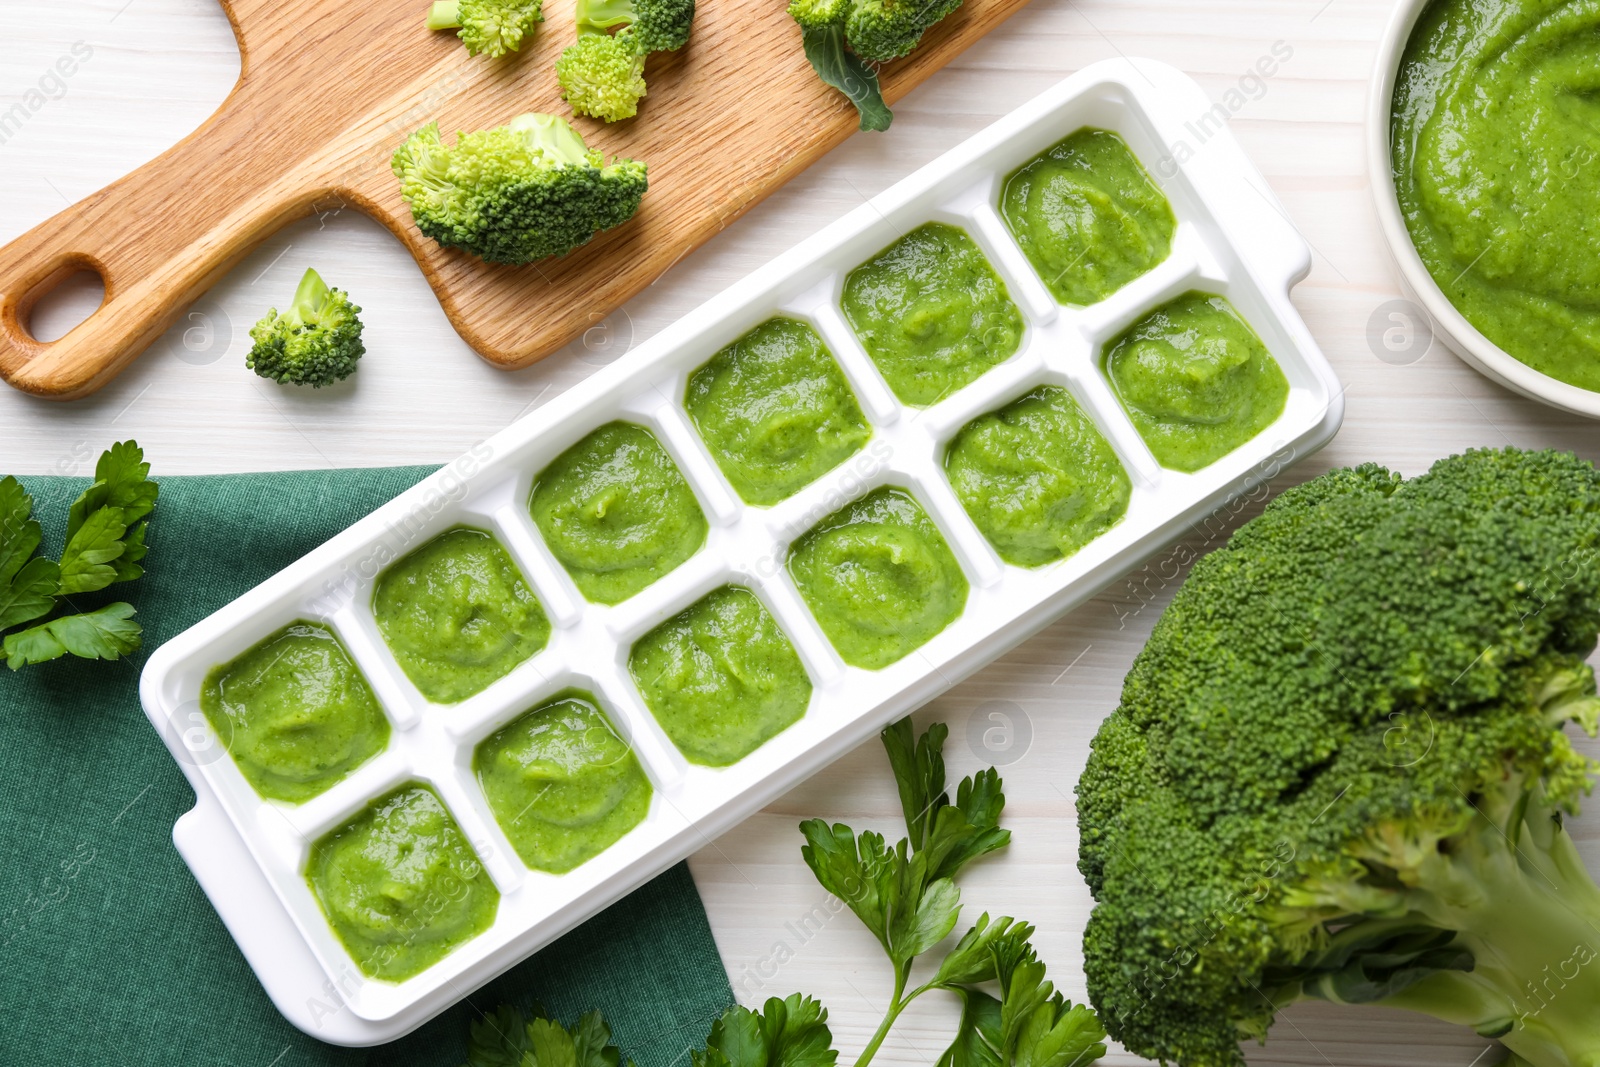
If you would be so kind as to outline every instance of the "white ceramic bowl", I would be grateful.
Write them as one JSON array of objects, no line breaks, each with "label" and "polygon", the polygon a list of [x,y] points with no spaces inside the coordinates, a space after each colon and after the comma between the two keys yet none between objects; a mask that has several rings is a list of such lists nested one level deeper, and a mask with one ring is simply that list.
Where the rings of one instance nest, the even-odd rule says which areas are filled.
[{"label": "white ceramic bowl", "polygon": [[[1342,389],[1287,296],[1309,267],[1309,250],[1226,128],[1197,139],[1191,127],[1214,106],[1190,79],[1163,64],[1115,59],[1089,67],[1011,113],[410,490],[154,652],[142,673],[143,706],[196,791],[196,806],[176,823],[173,839],[276,1005],[296,1026],[329,1043],[365,1046],[400,1036],[581,922],[1117,579],[1193,528],[1209,531],[1260,483],[1329,440],[1342,418]],[[330,930],[303,876],[310,844],[392,787],[413,779],[432,784],[476,849],[502,895],[494,926],[419,974],[396,985],[363,977]],[[826,339],[874,427],[874,441],[854,458],[771,509],[740,503],[681,408],[686,376],[730,341],[778,312],[809,320]],[[967,517],[942,471],[943,448],[964,423],[1047,382],[1069,388],[1115,447],[1134,483],[1124,520],[1070,558],[1031,571],[1005,565]],[[318,797],[293,806],[263,801],[244,779],[197,707],[205,673],[296,618],[320,620],[338,632],[395,725],[388,749]],[[965,227],[1005,281],[1028,326],[1020,352],[949,398],[921,411],[900,406],[837,309],[843,275],[914,227],[934,218]],[[1292,387],[1282,416],[1257,437],[1203,470],[1187,474],[1160,468],[1114,396],[1098,362],[1103,346],[1147,312],[1193,287],[1226,296],[1275,356]],[[788,544],[826,514],[881,484],[909,488],[938,524],[972,584],[964,614],[915,653],[877,672],[846,666],[815,624],[783,566]],[[815,684],[806,717],[736,765],[718,769],[687,764],[647,709],[627,670],[628,647],[642,634],[728,581],[753,589],[793,641]],[[590,430],[620,416],[651,427],[693,487],[712,526],[705,549],[635,597],[611,607],[586,602],[542,541],[525,507],[534,474]],[[469,762],[479,740],[552,694],[572,685],[593,691],[635,750],[656,791],[647,819],[605,852],[565,875],[524,868],[484,801]],[[459,522],[494,531],[537,591],[555,627],[549,647],[481,693],[453,707],[432,706],[410,685],[380,637],[369,607],[374,575],[384,563]],[[1004,175],[1086,124],[1118,131],[1163,188],[1180,223],[1167,261],[1088,308],[1059,307],[1010,236],[996,206]]]},{"label": "white ceramic bowl", "polygon": [[1429,318],[1433,334],[1478,372],[1520,394],[1562,410],[1600,419],[1600,394],[1557,380],[1515,359],[1479,332],[1445,296],[1420,259],[1400,212],[1391,166],[1390,145],[1391,103],[1398,65],[1415,24],[1430,0],[1398,0],[1379,46],[1367,106],[1367,149],[1369,176],[1382,231],[1408,298],[1419,304]]}]

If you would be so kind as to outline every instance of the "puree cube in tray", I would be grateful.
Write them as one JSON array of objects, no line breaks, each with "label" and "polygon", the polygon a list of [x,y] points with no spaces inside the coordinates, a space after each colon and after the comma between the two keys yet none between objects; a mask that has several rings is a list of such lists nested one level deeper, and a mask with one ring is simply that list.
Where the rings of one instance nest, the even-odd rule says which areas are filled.
[{"label": "puree cube in tray", "polygon": [[[1343,414],[1339,386],[1287,297],[1310,255],[1226,130],[1192,147],[1183,122],[1209,105],[1189,79],[1162,64],[1117,60],[1088,68],[951,151],[157,650],[142,676],[142,702],[197,792],[174,840],[281,1011],[319,1039],[364,1046],[403,1034],[626,893],[1200,525],[1333,435]],[[295,654],[267,668],[274,641]]]}]

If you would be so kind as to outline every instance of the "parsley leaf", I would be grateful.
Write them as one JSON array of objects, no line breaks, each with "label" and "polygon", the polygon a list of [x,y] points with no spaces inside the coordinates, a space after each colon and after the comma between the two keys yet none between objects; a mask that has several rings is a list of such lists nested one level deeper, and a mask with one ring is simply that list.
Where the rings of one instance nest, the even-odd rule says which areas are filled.
[{"label": "parsley leaf", "polygon": [[42,540],[41,524],[31,518],[33,500],[17,480],[10,476],[0,479],[0,630],[43,616],[53,608],[59,580],[57,564],[42,558],[31,558]]},{"label": "parsley leaf", "polygon": [[117,571],[111,562],[122,556],[125,548],[122,539],[127,529],[120,509],[107,507],[94,510],[69,540],[63,551],[60,566],[60,594],[69,595],[101,589],[117,580]]},{"label": "parsley leaf", "polygon": [[141,521],[154,508],[160,487],[148,479],[149,466],[135,441],[116,443],[97,462],[95,480],[69,508],[67,543],[62,555],[60,593],[66,595],[97,590],[115,582],[131,580],[144,573],[138,562],[145,554],[144,536],[147,523]]},{"label": "parsley leaf", "polygon": [[532,1018],[526,1018],[515,1007],[503,1005],[495,1011],[472,1023],[469,1030],[467,1067],[621,1067],[622,1052],[610,1042],[610,1031],[599,1011],[586,1012],[570,1030],[544,1014],[543,1009],[536,1006]]},{"label": "parsley leaf", "polygon": [[2,645],[7,665],[13,671],[30,664],[52,660],[69,653],[80,658],[113,660],[139,649],[141,642],[140,624],[130,621],[136,610],[127,603],[117,602],[92,612],[60,617],[6,636]]},{"label": "parsley leaf", "polygon": [[123,512],[124,520],[130,526],[154,508],[158,493],[158,484],[148,480],[150,465],[144,461],[142,450],[134,440],[112,444],[97,462],[94,481],[69,508],[67,540],[71,540],[93,511],[106,507],[117,508]]},{"label": "parsley leaf", "polygon": [[[1105,1033],[1092,1009],[1069,1002],[1045,978],[1046,970],[1029,941],[1034,928],[1004,916],[989,923],[986,914],[968,931],[942,964],[933,984],[957,993],[963,998],[963,1014],[957,1037],[940,1059],[938,1067],[1082,1067],[1106,1054]],[[1002,992],[999,1001],[975,985],[995,981]]]},{"label": "parsley leaf", "polygon": [[921,737],[916,739],[910,718],[894,722],[880,735],[896,779],[902,809],[913,852],[929,852],[928,865],[932,879],[952,877],[971,861],[1008,844],[1011,834],[997,825],[1005,803],[999,775],[992,766],[960,783],[953,806],[946,789],[942,749],[949,732],[943,723],[933,723]]},{"label": "parsley leaf", "polygon": [[691,1067],[833,1067],[837,1058],[828,1026],[826,1009],[814,999],[794,993],[785,999],[770,998],[759,1012],[737,1006],[729,1009],[713,1023],[705,1050],[691,1050]]}]

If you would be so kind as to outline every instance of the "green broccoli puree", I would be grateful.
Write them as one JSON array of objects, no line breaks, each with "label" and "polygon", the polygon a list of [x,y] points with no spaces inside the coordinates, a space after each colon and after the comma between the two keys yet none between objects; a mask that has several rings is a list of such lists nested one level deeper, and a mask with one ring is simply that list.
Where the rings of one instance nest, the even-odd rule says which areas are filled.
[{"label": "green broccoli puree", "polygon": [[414,781],[378,799],[345,824],[320,838],[312,847],[305,876],[330,925],[365,976],[398,982],[417,974],[490,927],[501,896],[453,818],[432,789]]},{"label": "green broccoli puree", "polygon": [[379,577],[372,599],[377,626],[408,678],[428,700],[443,704],[456,703],[481,691],[546,646],[551,628],[545,613],[505,549],[491,533],[460,526],[439,535],[393,564]]},{"label": "green broccoli puree", "polygon": [[1537,371],[1583,389],[1600,391],[1600,172],[1600,7],[1591,0],[1503,0],[1493,3],[1435,0],[1419,18],[1400,62],[1392,104],[1391,163],[1401,212],[1422,261],[1451,303],[1492,343]]},{"label": "green broccoli puree", "polygon": [[1105,298],[1167,258],[1177,223],[1166,198],[1117,133],[1084,127],[1008,176],[1002,193],[1000,210],[1015,239],[1058,303],[1087,306]]},{"label": "green broccoli puree", "polygon": [[1192,472],[1207,466],[1257,435],[1279,417],[1285,406],[1290,387],[1282,371],[1253,330],[1222,297],[1190,291],[1149,313],[1111,344],[1105,363],[1106,373],[1125,410],[1159,463],[1173,470]]},{"label": "green broccoli puree", "polygon": [[630,747],[617,733],[589,693],[569,689],[513,721],[478,745],[472,765],[494,816],[523,862],[532,869],[556,873],[569,871],[604,851],[646,817],[653,790]]},{"label": "green broccoli puree", "polygon": [[965,608],[969,585],[942,535],[917,501],[904,489],[885,486],[846,506],[821,521],[796,542],[788,557],[788,569],[814,617],[846,664],[877,670],[903,658],[946,628]]},{"label": "green broccoli puree", "polygon": [[1028,568],[1068,557],[1121,520],[1130,499],[1132,482],[1111,446],[1066,389],[1044,385],[1008,405],[969,422],[950,443],[945,458],[946,472],[959,499],[976,525],[1006,562]]},{"label": "green broccoli puree", "polygon": [[628,665],[646,703],[673,743],[692,763],[724,767],[743,758],[805,715],[813,686],[790,641],[761,601],[749,589],[725,585],[642,637],[632,648]]},{"label": "green broccoli puree", "polygon": [[935,221],[918,228],[850,272],[843,287],[842,312],[897,397],[908,405],[929,406],[962,388],[1017,351],[1023,332],[1022,316],[980,249],[962,229]]},{"label": "green broccoli puree", "polygon": [[691,488],[667,452],[647,429],[619,420],[598,428],[556,458],[535,480],[530,497],[530,513],[550,549],[588,600],[613,605],[631,597],[691,557],[705,541],[708,524]]},{"label": "green broccoli puree", "polygon": [[837,363],[813,328],[797,320],[779,317],[768,320],[727,346],[689,377],[684,404],[707,447],[741,498],[752,505],[769,506],[783,500],[859,451],[872,433]]},{"label": "green broccoli puree", "polygon": [[208,722],[227,748],[245,778],[263,798],[300,803],[323,792],[387,746],[391,727],[368,683],[330,628],[299,620],[268,637],[228,663],[212,668],[204,681],[200,703]]}]

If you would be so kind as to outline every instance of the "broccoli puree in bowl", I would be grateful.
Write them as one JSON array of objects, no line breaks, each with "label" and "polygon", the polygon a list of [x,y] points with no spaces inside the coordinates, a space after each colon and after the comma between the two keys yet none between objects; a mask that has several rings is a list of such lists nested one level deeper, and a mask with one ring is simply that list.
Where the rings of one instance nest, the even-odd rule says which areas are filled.
[{"label": "broccoli puree in bowl", "polygon": [[1290,388],[1283,372],[1254,331],[1222,297],[1190,291],[1147,314],[1112,343],[1105,361],[1105,371],[1132,422],[1162,467],[1191,473],[1216,461],[1270,426],[1284,410]]},{"label": "broccoli puree in bowl", "polygon": [[934,221],[915,230],[851,272],[844,283],[841,310],[900,402],[928,407],[972,382],[993,366],[1006,360],[1018,349],[1023,331],[1022,316],[982,252],[962,229]]},{"label": "broccoli puree in bowl", "polygon": [[479,744],[473,758],[473,768],[494,817],[527,867],[553,873],[567,872],[602,852],[646,817],[653,790],[629,744],[619,736],[590,693],[568,689],[521,716]]},{"label": "broccoli puree in bowl", "polygon": [[428,700],[442,704],[456,703],[481,691],[546,646],[551,630],[546,614],[505,549],[491,533],[460,526],[439,535],[388,567],[379,578],[373,594],[373,611],[378,628],[405,674]]},{"label": "broccoli puree in bowl", "polygon": [[1105,298],[1167,258],[1177,223],[1165,196],[1117,133],[1084,127],[1008,176],[1000,201],[1001,212],[1013,236],[1056,300],[1067,305],[1089,305]]},{"label": "broccoli puree in bowl", "polygon": [[530,513],[550,549],[588,600],[615,605],[637,593],[691,557],[705,541],[708,524],[689,484],[653,434],[638,425],[618,420],[598,428],[556,458],[535,480],[530,498]]},{"label": "broccoli puree in bowl", "polygon": [[203,713],[245,778],[263,798],[300,803],[323,792],[387,746],[391,728],[372,690],[332,630],[300,620],[271,635],[231,661],[213,668],[205,678],[200,701]]},{"label": "broccoli puree in bowl", "polygon": [[1006,562],[1025,567],[1039,566],[1070,555],[1117,523],[1126,511],[1131,493],[1130,478],[1109,443],[1065,388],[1044,385],[1006,406],[969,422],[953,439],[946,452],[945,467],[953,489],[974,522]]},{"label": "broccoli puree in bowl", "polygon": [[877,670],[901,659],[945,629],[964,609],[970,586],[941,533],[917,501],[904,488],[883,487],[829,515],[799,539],[790,551],[787,567],[813,616],[846,664]]},{"label": "broccoli puree in bowl", "polygon": [[788,497],[860,450],[872,432],[836,361],[814,329],[804,322],[778,316],[765,322],[727,346],[689,377],[685,395],[685,408],[718,465],[743,500],[756,506],[770,506]]},{"label": "broccoli puree in bowl", "polygon": [[488,928],[496,916],[500,895],[454,819],[432,789],[414,781],[382,797],[313,845],[305,877],[331,926],[364,975],[388,981],[400,981],[417,974]]},{"label": "broccoli puree in bowl", "polygon": [[813,686],[790,641],[762,602],[747,588],[725,585],[643,636],[630,652],[629,667],[645,702],[671,740],[690,762],[710,766],[727,766],[743,758],[805,715]]},{"label": "broccoli puree in bowl", "polygon": [[1391,164],[1401,212],[1421,260],[1448,299],[1479,332],[1509,355],[1548,376],[1581,388],[1600,391],[1600,109],[1600,5],[1591,0],[1505,0],[1493,3],[1437,0],[1422,13],[1402,54],[1392,101]]}]

